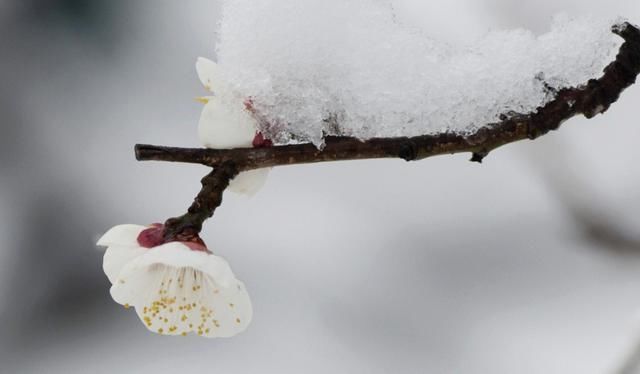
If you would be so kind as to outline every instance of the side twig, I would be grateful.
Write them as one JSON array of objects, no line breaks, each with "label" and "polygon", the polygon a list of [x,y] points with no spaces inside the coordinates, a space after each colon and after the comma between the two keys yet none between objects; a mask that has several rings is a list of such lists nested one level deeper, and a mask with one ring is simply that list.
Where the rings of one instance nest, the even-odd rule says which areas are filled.
[{"label": "side twig", "polygon": [[202,179],[202,188],[189,209],[187,213],[182,216],[170,219],[165,222],[164,238],[166,242],[177,241],[200,241],[199,234],[205,221],[213,216],[216,209],[221,205],[224,193],[230,182],[238,173],[236,166],[232,163],[227,163],[218,166],[209,174]]}]

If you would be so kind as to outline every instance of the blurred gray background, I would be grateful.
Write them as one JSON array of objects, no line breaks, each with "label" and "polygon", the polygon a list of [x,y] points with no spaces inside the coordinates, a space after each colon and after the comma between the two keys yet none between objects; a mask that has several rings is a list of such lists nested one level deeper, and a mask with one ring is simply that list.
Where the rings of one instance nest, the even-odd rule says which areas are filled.
[{"label": "blurred gray background", "polygon": [[[183,212],[199,188],[199,180],[207,171],[205,167],[135,162],[132,147],[138,142],[197,147],[196,128],[201,106],[192,99],[204,93],[193,68],[197,56],[214,57],[214,39],[221,6],[216,0],[0,0],[0,373],[156,373],[193,372],[230,373],[615,373],[640,335],[640,194],[638,105],[640,86],[630,88],[610,112],[591,121],[573,119],[560,132],[535,142],[518,143],[493,153],[483,165],[467,163],[468,155],[438,158],[412,164],[396,161],[369,161],[275,169],[265,189],[251,200],[229,195],[203,235],[213,251],[229,259],[237,275],[246,282],[254,302],[255,320],[247,332],[231,340],[161,337],[148,333],[132,311],[126,311],[110,300],[108,282],[101,269],[101,252],[93,245],[102,232],[118,223],[153,223]],[[525,27],[540,33],[547,29],[554,13],[622,15],[640,23],[640,4],[635,0],[465,0],[447,1],[395,0],[394,5],[400,21],[412,23],[454,43],[476,38],[491,29]]]}]

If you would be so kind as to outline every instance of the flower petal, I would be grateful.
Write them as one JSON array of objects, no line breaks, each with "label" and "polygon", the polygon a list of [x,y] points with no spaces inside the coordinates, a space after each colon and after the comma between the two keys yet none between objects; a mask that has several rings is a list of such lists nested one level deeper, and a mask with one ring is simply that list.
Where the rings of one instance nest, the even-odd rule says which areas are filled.
[{"label": "flower petal", "polygon": [[138,305],[145,300],[152,288],[156,287],[155,283],[159,284],[156,278],[165,276],[155,274],[157,269],[172,268],[191,268],[202,272],[210,277],[222,287],[228,287],[234,282],[235,277],[227,262],[221,257],[198,251],[193,251],[183,244],[178,242],[172,242],[151,249],[126,264],[117,278],[111,290],[111,294],[115,301],[123,305]]},{"label": "flower petal", "polygon": [[220,149],[228,149],[240,147],[252,147],[253,140],[255,136],[257,123],[255,119],[245,110],[241,102],[234,100],[225,100],[224,102],[218,98],[213,98],[204,106],[199,123],[199,137],[202,144],[207,148]]},{"label": "flower petal", "polygon": [[242,282],[236,281],[232,287],[222,288],[212,278],[197,270],[190,268],[159,268],[154,269],[158,274],[162,274],[161,282],[158,288],[148,300],[142,304],[136,304],[136,311],[139,317],[149,330],[156,333],[171,335],[185,335],[192,333],[208,337],[229,337],[244,331],[251,321],[252,315],[252,309],[250,300]]},{"label": "flower petal", "polygon": [[208,294],[204,299],[206,304],[212,306],[214,320],[212,321],[215,329],[205,330],[203,335],[209,337],[230,337],[242,332],[246,329],[251,322],[253,314],[252,305],[249,296],[243,283],[238,280],[234,287],[220,290],[220,293],[211,292],[212,287],[202,289],[207,290]]},{"label": "flower petal", "polygon": [[201,251],[193,251],[183,244],[178,242],[172,242],[154,248],[136,260],[134,266],[141,267],[145,267],[160,264],[178,268],[187,267],[201,271],[209,276],[214,278],[217,283],[221,284],[225,287],[233,281],[235,277],[228,263],[224,258]]},{"label": "flower petal", "polygon": [[118,276],[125,265],[134,258],[145,253],[148,249],[140,247],[130,246],[116,246],[118,245],[108,247],[104,254],[103,263],[103,270],[112,284],[116,282]]},{"label": "flower petal", "polygon": [[219,66],[214,62],[206,58],[200,57],[196,63],[196,69],[200,80],[204,86],[207,90],[212,92],[217,89],[219,89],[223,84],[223,79],[221,78],[221,74]]},{"label": "flower petal", "polygon": [[119,225],[114,227],[109,230],[98,240],[97,245],[105,247],[110,246],[138,246],[137,238],[142,231],[149,227],[138,225],[126,224],[124,225]]},{"label": "flower petal", "polygon": [[254,170],[241,173],[230,182],[229,189],[233,192],[251,197],[255,195],[265,184],[271,168],[266,168],[262,169]]}]

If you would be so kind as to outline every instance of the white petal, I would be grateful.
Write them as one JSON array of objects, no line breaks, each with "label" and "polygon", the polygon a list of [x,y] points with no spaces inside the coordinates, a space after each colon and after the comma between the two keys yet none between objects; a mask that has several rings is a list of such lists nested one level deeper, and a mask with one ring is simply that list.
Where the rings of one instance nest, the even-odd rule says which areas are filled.
[{"label": "white petal", "polygon": [[214,320],[212,321],[215,328],[208,332],[204,330],[204,335],[208,337],[231,337],[245,330],[251,322],[253,314],[252,305],[249,296],[243,283],[238,281],[235,286],[221,290],[219,294],[211,293],[206,299],[206,303],[212,306]]},{"label": "white petal", "polygon": [[237,281],[230,287],[221,287],[210,277],[199,271],[189,268],[157,268],[156,272],[163,275],[154,293],[143,303],[135,305],[137,314],[150,331],[157,333],[171,335],[185,335],[192,333],[208,337],[229,337],[244,331],[251,321],[252,317],[252,306],[248,295],[242,283]]},{"label": "white petal", "polygon": [[247,112],[240,101],[234,100],[225,100],[224,102],[216,98],[212,98],[205,106],[202,113],[199,124],[199,137],[202,144],[207,148],[220,149],[226,149],[242,147],[251,147],[256,133],[257,124],[255,119]]},{"label": "white petal", "polygon": [[163,265],[146,268],[139,268],[134,266],[135,259],[124,266],[113,283],[110,292],[113,299],[118,303],[125,306],[145,305],[148,301],[158,290],[166,272],[169,268]]},{"label": "white petal", "polygon": [[261,169],[249,171],[241,173],[230,182],[229,189],[236,193],[245,195],[250,197],[255,195],[264,185],[271,169],[266,167],[265,169]]},{"label": "white petal", "polygon": [[108,247],[104,254],[103,263],[103,270],[112,284],[116,282],[118,276],[125,265],[133,259],[145,253],[148,249],[140,247],[130,246],[116,246],[118,245]]},{"label": "white petal", "polygon": [[138,246],[137,238],[141,232],[148,228],[146,226],[126,224],[124,225],[119,225],[112,228],[108,231],[98,240],[97,245],[106,247],[114,245],[121,246]]},{"label": "white petal", "polygon": [[137,266],[142,267],[160,264],[178,268],[187,267],[201,271],[209,276],[214,278],[216,282],[226,287],[231,282],[236,279],[227,261],[222,257],[199,251],[193,251],[183,244],[178,242],[172,242],[157,247],[150,250],[144,255],[137,259]]},{"label": "white petal", "polygon": [[211,91],[211,92],[220,90],[221,89],[225,89],[226,85],[222,77],[221,70],[218,65],[214,62],[206,58],[200,57],[196,63],[196,69],[200,80],[207,90]]}]

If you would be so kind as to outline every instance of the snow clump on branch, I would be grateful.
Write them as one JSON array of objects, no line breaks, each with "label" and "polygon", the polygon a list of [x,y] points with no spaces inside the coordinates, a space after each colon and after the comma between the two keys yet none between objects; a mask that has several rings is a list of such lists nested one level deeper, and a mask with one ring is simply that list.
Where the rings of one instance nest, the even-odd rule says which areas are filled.
[{"label": "snow clump on branch", "polygon": [[573,19],[566,16],[557,16],[549,33],[538,36],[527,30],[494,31],[468,45],[456,46],[434,40],[425,32],[397,22],[390,4],[377,0],[225,0],[217,47],[218,63],[224,70],[224,78],[239,96],[250,100],[252,113],[262,134],[277,144],[312,142],[320,148],[326,135],[354,136],[358,138],[416,136],[444,132],[467,134],[486,124],[498,122],[502,115],[530,113],[554,98],[557,90],[582,84],[601,75],[604,67],[614,58],[622,40],[610,32],[611,20],[588,17]]}]

